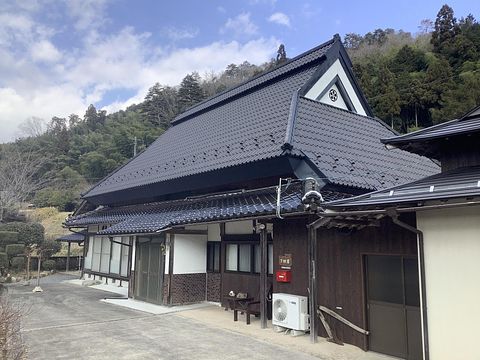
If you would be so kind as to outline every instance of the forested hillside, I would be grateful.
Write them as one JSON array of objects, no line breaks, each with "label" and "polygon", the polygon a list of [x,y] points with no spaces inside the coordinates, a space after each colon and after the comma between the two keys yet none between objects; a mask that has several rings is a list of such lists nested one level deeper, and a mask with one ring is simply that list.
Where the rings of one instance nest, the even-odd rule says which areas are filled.
[{"label": "forested hillside", "polygon": [[363,36],[351,33],[345,36],[344,43],[352,59],[357,77],[376,116],[380,118],[400,132],[405,132],[420,127],[424,127],[451,119],[480,104],[480,26],[471,13],[457,20],[451,7],[444,5],[438,13],[435,21],[426,19],[421,22],[418,34],[414,35],[410,33],[391,29],[378,29]]},{"label": "forested hillside", "polygon": [[[281,46],[276,59],[258,66],[245,62],[239,65],[231,64],[220,74],[188,74],[177,87],[168,87],[157,83],[151,87],[142,103],[131,106],[125,110],[109,114],[90,105],[83,116],[73,114],[66,118],[54,117],[44,126],[42,120],[31,118],[22,125],[23,137],[15,142],[0,147],[0,187],[4,189],[0,197],[0,221],[4,211],[21,202],[29,201],[38,206],[54,206],[62,210],[70,211],[78,204],[79,194],[149,145],[170,126],[170,121],[180,112],[200,101],[234,86],[286,61],[285,49]],[[352,59],[357,77],[375,114],[397,130],[403,132],[451,119],[480,103],[480,26],[472,15],[467,14],[459,20],[455,19],[453,11],[449,6],[443,6],[434,21],[423,20],[419,32],[415,34],[389,29],[378,29],[364,35],[350,33],[345,36],[344,43]],[[20,184],[15,179],[20,175],[29,180]]]}]

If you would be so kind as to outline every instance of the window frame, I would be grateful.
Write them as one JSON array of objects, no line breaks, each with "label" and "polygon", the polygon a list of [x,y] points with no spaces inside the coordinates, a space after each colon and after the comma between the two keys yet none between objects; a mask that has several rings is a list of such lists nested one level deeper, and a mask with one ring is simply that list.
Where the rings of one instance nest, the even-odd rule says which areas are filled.
[{"label": "window frame", "polygon": [[[260,272],[256,272],[255,265],[255,247],[260,244],[260,234],[245,234],[243,235],[225,235],[222,241],[225,244],[224,249],[224,259],[223,270],[225,273],[238,274],[256,275],[260,275]],[[239,270],[240,266],[240,245],[250,245],[250,271],[243,271]],[[227,267],[228,245],[237,245],[237,270],[228,270]],[[267,260],[270,260],[268,256],[268,247],[272,245],[272,258],[271,260],[273,264],[273,240],[271,234],[268,234],[267,241]],[[268,273],[269,267],[267,263],[267,276],[273,276],[273,273]]]},{"label": "window frame", "polygon": [[[222,268],[221,259],[221,242],[219,241],[207,241],[207,254],[206,269],[207,273],[220,273]],[[218,269],[215,269],[215,256],[217,253],[215,249],[218,248]],[[209,264],[210,260],[209,254],[211,250],[209,249],[213,249],[213,261],[212,259],[213,264]],[[211,267],[209,266],[212,265]]]}]

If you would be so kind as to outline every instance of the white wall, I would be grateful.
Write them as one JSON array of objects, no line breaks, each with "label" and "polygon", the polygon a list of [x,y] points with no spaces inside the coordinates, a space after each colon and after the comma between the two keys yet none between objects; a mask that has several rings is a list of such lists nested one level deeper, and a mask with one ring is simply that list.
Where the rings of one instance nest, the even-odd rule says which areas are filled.
[{"label": "white wall", "polygon": [[[362,115],[366,115],[365,109],[363,107],[352,85],[349,80],[347,75],[342,65],[339,60],[336,60],[330,67],[314,85],[310,89],[305,96],[306,97],[315,100],[330,83],[334,79],[336,75],[338,75],[357,113]],[[326,102],[332,105],[340,107],[338,103]]]},{"label": "white wall", "polygon": [[173,274],[206,273],[206,251],[207,235],[174,234],[174,255]]},{"label": "white wall", "polygon": [[135,236],[133,236],[133,238],[131,250],[131,270],[133,271],[135,270],[136,256],[136,245],[137,237]]},{"label": "white wall", "polygon": [[478,343],[480,316],[480,207],[461,208],[438,210],[417,213],[417,227],[424,232],[425,266],[428,326],[431,359],[436,360],[449,359],[463,360],[480,359],[480,347]]},{"label": "white wall", "polygon": [[242,220],[244,221],[239,221],[229,222],[225,223],[225,233],[228,234],[252,234],[253,232],[253,221],[251,220]]},{"label": "white wall", "polygon": [[209,224],[208,227],[208,241],[221,241],[221,237],[220,224]]},{"label": "white wall", "polygon": [[89,237],[87,252],[84,264],[84,268],[87,269],[91,269],[93,249],[93,241],[94,237],[92,236]]}]

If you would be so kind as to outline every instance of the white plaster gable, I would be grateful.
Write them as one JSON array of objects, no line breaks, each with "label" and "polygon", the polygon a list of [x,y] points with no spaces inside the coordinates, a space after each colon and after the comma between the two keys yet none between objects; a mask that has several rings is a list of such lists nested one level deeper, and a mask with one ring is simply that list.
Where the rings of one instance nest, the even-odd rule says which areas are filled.
[{"label": "white plaster gable", "polygon": [[[338,58],[325,72],[320,78],[308,91],[305,96],[307,98],[338,107],[344,109],[349,109],[347,103],[349,102],[354,106],[350,110],[361,115],[367,115],[366,111],[362,105],[360,100],[357,95],[352,84],[349,79],[344,68]],[[337,100],[333,102],[328,93],[333,89],[337,94]]]},{"label": "white plaster gable", "polygon": [[343,97],[342,93],[339,89],[337,85],[335,83],[329,87],[323,96],[322,96],[318,99],[317,100],[323,103],[338,107],[346,110],[350,110],[354,111],[353,109],[349,109],[348,105]]}]

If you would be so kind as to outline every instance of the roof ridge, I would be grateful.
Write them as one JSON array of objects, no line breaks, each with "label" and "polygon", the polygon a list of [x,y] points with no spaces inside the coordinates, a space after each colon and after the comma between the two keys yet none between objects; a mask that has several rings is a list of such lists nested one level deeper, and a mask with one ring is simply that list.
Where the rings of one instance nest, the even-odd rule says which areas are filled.
[{"label": "roof ridge", "polygon": [[447,126],[453,123],[458,122],[463,119],[453,119],[448,121],[437,124],[424,128],[409,133],[403,134],[401,134],[393,137],[387,138],[382,138],[381,141],[383,143],[388,143],[392,141],[401,140],[402,140],[409,137],[419,135],[417,134],[422,134],[429,131]]},{"label": "roof ridge", "polygon": [[[206,110],[216,105],[221,102],[228,100],[232,97],[240,95],[247,91],[251,90],[251,88],[244,89],[238,93],[234,93],[234,91],[252,82],[257,81],[263,77],[266,78],[255,86],[258,87],[266,82],[274,80],[282,75],[281,70],[299,60],[327,46],[339,41],[338,37],[334,36],[333,38],[323,43],[296,56],[285,63],[266,72],[258,75],[229,89],[222,92],[200,102],[187,109],[172,120],[171,124],[175,125],[181,122],[181,121],[194,115],[200,111]],[[301,64],[287,71],[288,74],[307,64]],[[280,73],[270,80],[267,77],[275,72],[279,72]],[[203,105],[210,103],[208,102],[213,102],[205,108],[201,109],[195,110]],[[227,93],[232,93],[222,100],[217,100],[222,96],[229,94]],[[317,59],[313,59],[307,63],[315,61]]]},{"label": "roof ridge", "polygon": [[293,145],[294,127],[297,114],[299,95],[301,88],[298,88],[292,95],[290,106],[289,114],[287,124],[285,136],[284,143],[281,147],[283,151],[291,150],[293,149]]}]

